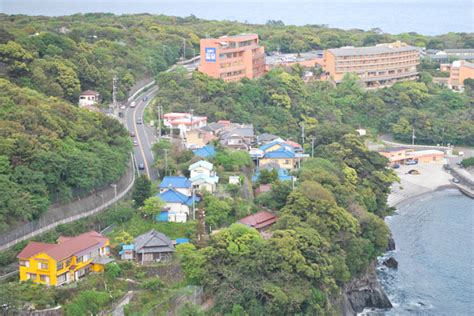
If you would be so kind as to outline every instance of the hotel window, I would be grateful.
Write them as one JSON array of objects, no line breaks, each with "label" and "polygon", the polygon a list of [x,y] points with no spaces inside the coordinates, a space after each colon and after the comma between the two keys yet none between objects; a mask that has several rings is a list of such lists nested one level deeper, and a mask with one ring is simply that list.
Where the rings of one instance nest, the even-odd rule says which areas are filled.
[{"label": "hotel window", "polygon": [[71,264],[72,258],[70,258],[66,260],[66,267],[70,266]]},{"label": "hotel window", "polygon": [[29,260],[20,260],[19,265],[22,266],[29,267]]},{"label": "hotel window", "polygon": [[49,276],[45,275],[40,275],[40,281],[44,282],[49,283]]},{"label": "hotel window", "polygon": [[48,263],[44,262],[38,262],[38,269],[47,270],[48,268]]},{"label": "hotel window", "polygon": [[64,262],[58,262],[57,265],[56,269],[59,270],[63,269],[63,266]]}]

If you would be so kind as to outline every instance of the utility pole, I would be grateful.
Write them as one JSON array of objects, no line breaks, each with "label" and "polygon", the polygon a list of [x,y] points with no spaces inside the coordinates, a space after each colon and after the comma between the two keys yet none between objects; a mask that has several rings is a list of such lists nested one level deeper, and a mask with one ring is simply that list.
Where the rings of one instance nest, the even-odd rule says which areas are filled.
[{"label": "utility pole", "polygon": [[185,55],[186,45],[186,41],[183,37],[183,62],[185,59]]},{"label": "utility pole", "polygon": [[117,107],[117,98],[116,100],[117,92],[118,82],[118,78],[119,77],[115,76],[113,78],[113,88],[112,99],[114,112],[116,111]]},{"label": "utility pole", "polygon": [[305,136],[304,123],[301,123],[301,132],[302,142],[304,146],[305,140]]},{"label": "utility pole", "polygon": [[416,136],[415,135],[415,130],[413,127],[412,134],[412,146],[414,146]]},{"label": "utility pole", "polygon": [[168,149],[164,149],[165,155],[165,176],[167,175],[168,165],[168,161],[167,157],[168,153]]},{"label": "utility pole", "polygon": [[193,188],[192,191],[192,206],[193,216],[193,220],[197,219],[196,218],[195,205],[195,188]]},{"label": "utility pole", "polygon": [[162,137],[161,130],[161,124],[162,110],[162,106],[158,105],[157,106],[157,111],[158,127],[158,135],[160,141],[161,139],[161,135]]}]

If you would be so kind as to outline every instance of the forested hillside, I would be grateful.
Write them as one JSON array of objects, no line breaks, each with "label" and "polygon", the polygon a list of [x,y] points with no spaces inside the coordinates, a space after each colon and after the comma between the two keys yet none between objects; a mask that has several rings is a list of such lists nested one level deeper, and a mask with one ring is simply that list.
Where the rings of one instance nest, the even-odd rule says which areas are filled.
[{"label": "forested hillside", "polygon": [[95,188],[118,180],[123,174],[129,158],[130,142],[125,129],[115,120],[104,115],[81,110],[66,101],[51,97],[49,98],[29,88],[21,88],[1,78],[0,80],[0,232],[15,223],[35,219],[45,211],[50,203],[70,199],[73,195],[83,194]]},{"label": "forested hillside", "polygon": [[208,115],[211,120],[230,119],[245,123],[252,123],[259,132],[267,132],[298,139],[301,134],[300,124],[304,123],[307,137],[315,136],[317,144],[326,143],[332,138],[327,127],[336,124],[342,129],[351,130],[360,126],[381,133],[392,133],[400,141],[411,141],[413,126],[416,130],[417,143],[435,144],[440,143],[463,144],[470,145],[474,144],[474,128],[472,121],[474,115],[472,96],[456,93],[428,82],[403,82],[388,88],[372,91],[363,90],[357,83],[356,78],[348,76],[343,83],[335,87],[326,82],[312,82],[306,85],[300,77],[301,69],[297,67],[288,72],[283,70],[274,70],[258,80],[243,80],[238,83],[227,84],[200,73],[195,73],[189,79],[184,72],[164,73],[158,76],[160,91],[157,101],[168,109],[179,111],[187,111],[192,107],[196,113]]},{"label": "forested hillside", "polygon": [[258,33],[262,44],[266,47],[266,51],[297,52],[350,45],[357,46],[389,42],[398,39],[417,46],[437,49],[463,47],[474,47],[473,33],[453,33],[432,37],[411,33],[397,35],[383,34],[376,30],[371,31],[334,29],[319,25],[297,26],[286,26],[278,21],[270,21],[265,25],[256,25],[226,21],[208,21],[198,19],[192,16],[185,18],[150,15],[146,14],[116,16],[112,14],[99,13],[97,14],[80,14],[62,17],[48,17],[10,16],[0,13],[0,64],[0,75],[9,78],[17,84],[38,90],[48,95],[63,97],[75,103],[80,90],[93,89],[99,91],[105,100],[110,100],[112,87],[112,78],[115,74],[120,80],[119,99],[123,99],[128,89],[139,79],[147,75],[155,75],[177,61],[184,54],[188,58],[199,54],[199,39],[211,36],[231,35],[246,32]]},{"label": "forested hillside", "polygon": [[[280,218],[273,228],[269,238],[263,238],[256,230],[237,224],[221,230],[212,237],[208,246],[197,250],[190,244],[177,246],[181,256],[184,270],[190,282],[204,285],[215,299],[215,311],[221,314],[231,313],[242,316],[243,310],[250,315],[335,315],[340,313],[338,304],[333,302],[341,295],[342,285],[365,271],[372,260],[386,249],[389,231],[382,218],[387,212],[386,200],[390,185],[396,178],[392,170],[385,168],[387,160],[375,152],[369,152],[357,136],[340,131],[338,136],[327,140],[329,144],[316,146],[316,158],[307,159],[298,173],[298,181],[294,190],[287,184],[277,182],[267,198],[275,207]],[[336,133],[337,125],[328,128]]]}]

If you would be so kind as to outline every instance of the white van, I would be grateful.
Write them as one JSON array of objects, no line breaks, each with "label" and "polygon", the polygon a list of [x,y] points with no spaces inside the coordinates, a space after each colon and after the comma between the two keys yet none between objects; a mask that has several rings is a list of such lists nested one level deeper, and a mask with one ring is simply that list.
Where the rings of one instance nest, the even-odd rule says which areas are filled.
[{"label": "white van", "polygon": [[130,105],[131,108],[134,108],[136,106],[136,102],[134,101],[132,101]]}]

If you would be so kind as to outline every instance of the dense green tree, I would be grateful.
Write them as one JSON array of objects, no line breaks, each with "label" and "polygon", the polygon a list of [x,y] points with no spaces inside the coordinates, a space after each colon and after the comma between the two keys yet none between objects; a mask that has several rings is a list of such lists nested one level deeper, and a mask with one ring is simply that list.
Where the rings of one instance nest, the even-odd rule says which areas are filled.
[{"label": "dense green tree", "polygon": [[146,200],[151,197],[152,193],[152,184],[150,180],[144,175],[139,176],[141,177],[136,178],[132,194],[132,198],[134,201],[135,207],[139,208],[143,206]]}]

